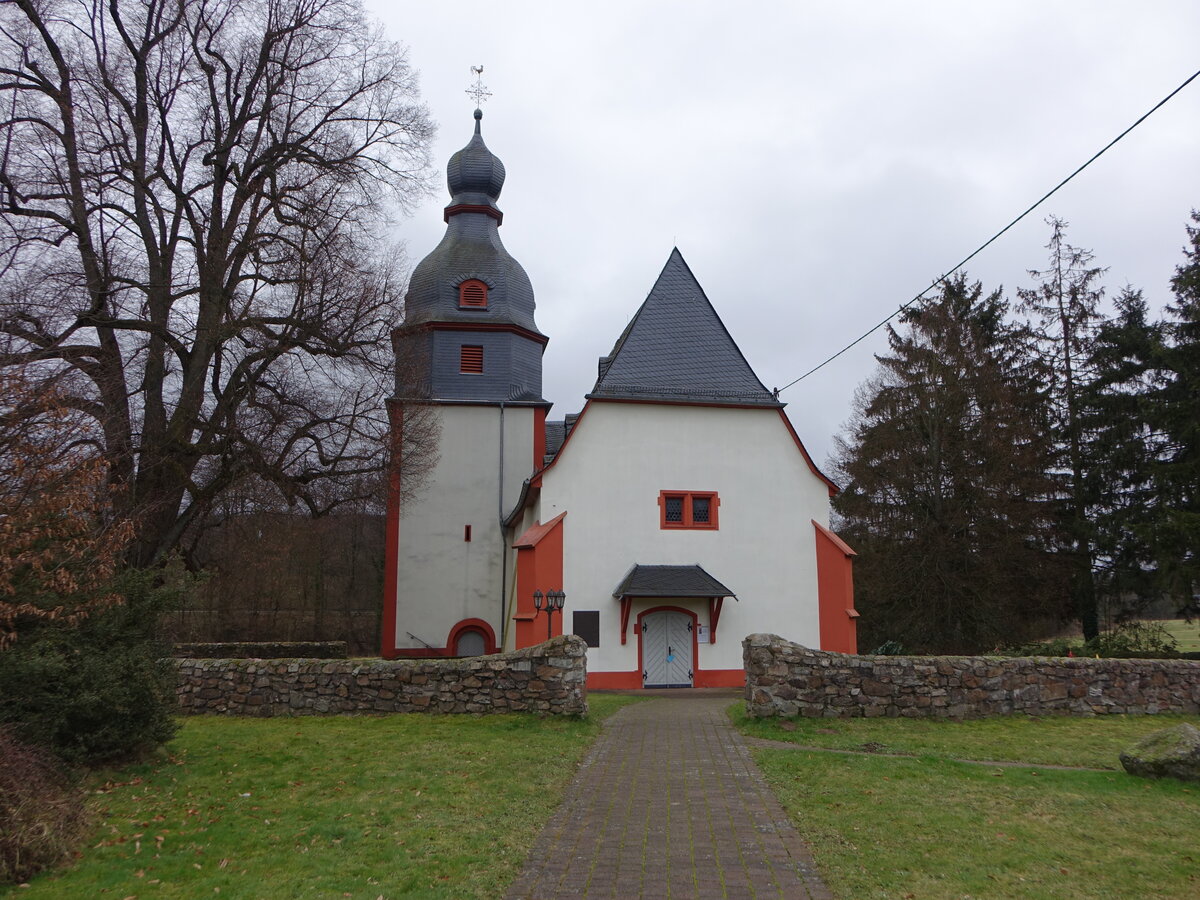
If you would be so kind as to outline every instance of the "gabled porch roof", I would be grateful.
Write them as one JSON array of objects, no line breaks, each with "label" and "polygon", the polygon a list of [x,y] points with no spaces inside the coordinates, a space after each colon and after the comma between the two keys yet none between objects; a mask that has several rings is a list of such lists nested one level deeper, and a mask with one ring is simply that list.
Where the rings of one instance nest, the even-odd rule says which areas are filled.
[{"label": "gabled porch roof", "polygon": [[612,595],[620,600],[626,597],[693,597],[716,598],[735,597],[734,593],[698,565],[642,565],[634,564]]},{"label": "gabled porch roof", "polygon": [[725,598],[732,597],[736,600],[736,595],[698,565],[642,565],[634,564],[612,595],[621,603],[620,626],[621,643],[625,644],[633,598],[702,598],[708,600],[710,629],[708,642],[715,643],[718,623]]}]

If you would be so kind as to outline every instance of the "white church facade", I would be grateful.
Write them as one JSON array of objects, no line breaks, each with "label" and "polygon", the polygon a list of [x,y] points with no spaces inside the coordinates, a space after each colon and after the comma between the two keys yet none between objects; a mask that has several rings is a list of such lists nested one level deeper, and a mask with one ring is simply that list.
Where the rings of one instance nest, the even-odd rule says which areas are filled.
[{"label": "white church facade", "polygon": [[829,530],[829,500],[837,487],[815,467],[777,397],[757,379],[678,250],[672,251],[660,275],[611,351],[599,361],[597,380],[578,414],[553,421],[541,392],[541,357],[547,342],[534,323],[534,296],[528,276],[499,240],[502,163],[483,143],[477,109],[475,135],[448,164],[447,234],[415,270],[406,297],[405,327],[396,334],[398,352],[422,365],[400,367],[389,413],[399,439],[406,410],[419,403],[440,420],[439,457],[422,493],[402,504],[396,487],[389,505],[382,650],[384,657],[472,655],[528,646],[565,631],[587,640],[589,688],[724,686],[743,684],[741,639],[751,632],[773,632],[811,647],[853,653],[856,647],[850,548]]}]

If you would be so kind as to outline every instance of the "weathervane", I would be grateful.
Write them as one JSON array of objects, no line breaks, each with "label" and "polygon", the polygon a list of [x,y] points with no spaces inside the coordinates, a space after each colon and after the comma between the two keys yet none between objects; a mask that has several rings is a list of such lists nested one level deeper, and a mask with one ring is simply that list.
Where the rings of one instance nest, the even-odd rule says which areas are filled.
[{"label": "weathervane", "polygon": [[479,108],[484,101],[493,95],[482,82],[483,65],[477,66],[471,66],[471,70],[476,76],[475,84],[464,92],[474,99],[476,108]]}]

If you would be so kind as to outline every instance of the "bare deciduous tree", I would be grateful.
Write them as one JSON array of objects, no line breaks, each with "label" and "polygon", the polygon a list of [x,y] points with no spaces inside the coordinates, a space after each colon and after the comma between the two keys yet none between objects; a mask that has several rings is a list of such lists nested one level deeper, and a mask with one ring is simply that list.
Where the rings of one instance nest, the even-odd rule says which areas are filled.
[{"label": "bare deciduous tree", "polygon": [[0,7],[0,362],[56,378],[70,407],[87,416],[123,514],[137,517],[132,563],[146,565],[180,544],[226,490],[251,481],[271,486],[279,498],[321,514],[349,497],[384,466],[390,330],[399,324],[400,277],[397,254],[379,250],[387,215],[426,190],[431,126],[403,51],[368,26],[355,0],[11,0]]}]

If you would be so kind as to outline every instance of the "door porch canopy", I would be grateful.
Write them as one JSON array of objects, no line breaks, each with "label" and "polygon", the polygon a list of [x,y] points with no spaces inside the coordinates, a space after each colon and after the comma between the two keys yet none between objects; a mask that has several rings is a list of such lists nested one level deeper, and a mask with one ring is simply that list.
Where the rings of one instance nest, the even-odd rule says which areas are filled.
[{"label": "door porch canopy", "polygon": [[634,564],[613,593],[613,597],[620,601],[621,644],[625,644],[627,640],[627,631],[633,598],[688,598],[707,599],[709,603],[709,643],[715,643],[718,624],[724,599],[730,597],[737,599],[735,594],[698,565],[644,565]]}]

